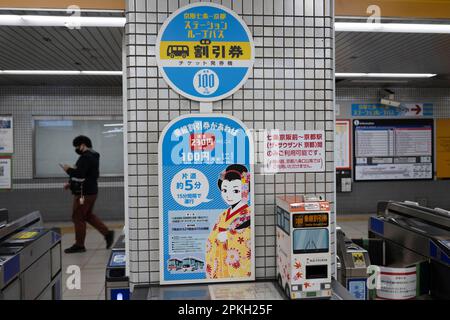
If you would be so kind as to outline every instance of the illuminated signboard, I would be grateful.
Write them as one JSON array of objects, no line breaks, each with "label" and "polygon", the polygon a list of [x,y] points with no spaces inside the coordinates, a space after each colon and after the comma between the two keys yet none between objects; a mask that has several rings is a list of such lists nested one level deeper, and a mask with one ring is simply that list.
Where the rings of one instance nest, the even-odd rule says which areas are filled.
[{"label": "illuminated signboard", "polygon": [[293,228],[299,228],[320,227],[327,227],[328,225],[328,213],[309,213],[307,214],[294,214],[293,217]]}]

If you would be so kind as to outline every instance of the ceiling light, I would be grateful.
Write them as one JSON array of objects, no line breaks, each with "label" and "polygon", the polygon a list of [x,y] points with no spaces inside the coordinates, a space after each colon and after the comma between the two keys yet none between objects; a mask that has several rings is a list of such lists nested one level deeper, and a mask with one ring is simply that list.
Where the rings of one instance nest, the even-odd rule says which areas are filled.
[{"label": "ceiling light", "polygon": [[386,80],[387,79],[381,80],[383,79],[375,80],[369,80],[359,79],[357,80],[350,80],[350,82],[355,83],[407,83],[410,81],[406,80],[390,80],[392,79]]},{"label": "ceiling light", "polygon": [[104,127],[110,127],[123,126],[123,123],[115,123],[111,124],[104,124]]},{"label": "ceiling light", "polygon": [[32,15],[0,15],[0,26],[34,26],[45,27],[49,26],[60,27],[69,27],[73,28],[84,27],[124,27],[127,18],[121,17],[90,17],[82,16],[84,17],[70,16],[54,16]]},{"label": "ceiling light", "polygon": [[120,76],[123,74],[122,71],[89,71],[67,70],[0,70],[0,75],[92,75],[115,76]]},{"label": "ceiling light", "polygon": [[337,78],[430,78],[436,76],[436,74],[420,73],[336,73],[335,76]]},{"label": "ceiling light", "polygon": [[335,22],[335,31],[348,32],[380,32],[403,33],[433,33],[450,34],[450,25],[446,24],[421,24],[399,23],[371,23],[349,22]]}]

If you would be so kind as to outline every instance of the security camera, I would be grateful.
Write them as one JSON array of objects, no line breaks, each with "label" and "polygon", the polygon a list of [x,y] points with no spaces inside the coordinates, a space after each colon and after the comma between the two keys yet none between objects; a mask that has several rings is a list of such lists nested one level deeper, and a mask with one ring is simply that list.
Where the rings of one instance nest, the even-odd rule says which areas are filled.
[{"label": "security camera", "polygon": [[401,105],[401,103],[397,101],[386,99],[381,99],[380,103],[387,106],[400,107]]}]

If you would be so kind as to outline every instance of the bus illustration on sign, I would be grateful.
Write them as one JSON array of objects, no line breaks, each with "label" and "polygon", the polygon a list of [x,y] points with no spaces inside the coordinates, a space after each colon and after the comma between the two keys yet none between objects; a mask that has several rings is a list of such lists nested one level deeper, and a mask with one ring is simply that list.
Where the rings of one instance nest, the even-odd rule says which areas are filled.
[{"label": "bus illustration on sign", "polygon": [[187,257],[189,258],[184,258],[182,262],[182,267],[183,271],[190,271],[203,270],[204,266],[204,262],[198,259],[191,257]]},{"label": "bus illustration on sign", "polygon": [[171,271],[176,271],[182,269],[183,261],[179,259],[175,258],[173,258],[168,260],[168,270]]},{"label": "bus illustration on sign", "polygon": [[176,57],[180,57],[185,58],[188,56],[189,56],[189,47],[184,45],[169,45],[167,49],[167,56],[171,57],[172,59]]},{"label": "bus illustration on sign", "polygon": [[277,258],[277,279],[279,284],[289,298],[295,299],[330,298],[332,293],[331,286],[331,263],[330,240],[330,229],[329,222],[330,206],[328,202],[316,197],[298,196],[286,196],[277,198],[276,214],[277,220],[276,234],[277,238],[276,254]]},{"label": "bus illustration on sign", "polygon": [[167,267],[168,271],[173,272],[186,272],[203,271],[204,267],[204,261],[198,259],[193,257],[187,257],[182,259],[174,258],[169,259],[167,263]]}]

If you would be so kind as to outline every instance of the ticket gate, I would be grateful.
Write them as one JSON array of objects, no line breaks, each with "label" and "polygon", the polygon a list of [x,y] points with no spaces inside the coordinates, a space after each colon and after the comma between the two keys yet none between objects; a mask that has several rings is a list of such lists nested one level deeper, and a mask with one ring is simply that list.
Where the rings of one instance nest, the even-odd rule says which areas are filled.
[{"label": "ticket gate", "polygon": [[105,300],[130,300],[129,280],[127,276],[125,271],[126,265],[125,236],[121,235],[116,242],[112,248],[110,257],[106,268],[105,289]]},{"label": "ticket gate", "polygon": [[411,202],[381,201],[378,205],[378,211],[377,216],[371,217],[369,221],[369,237],[381,239],[385,242],[385,265],[404,265],[413,264],[422,261],[426,261],[427,274],[422,288],[426,287],[430,297],[440,299],[450,299],[450,256],[450,212],[439,208],[433,209],[420,206],[416,203]]},{"label": "ticket gate", "polygon": [[356,244],[346,237],[345,233],[338,227],[336,232],[337,236],[337,259],[339,260],[338,267],[338,281],[358,300],[368,300],[367,276],[368,278],[367,269],[371,263],[368,251]]},{"label": "ticket gate", "polygon": [[0,300],[60,300],[62,296],[61,245],[61,236],[58,230],[44,228],[40,212],[33,212],[13,222],[0,226]]}]

